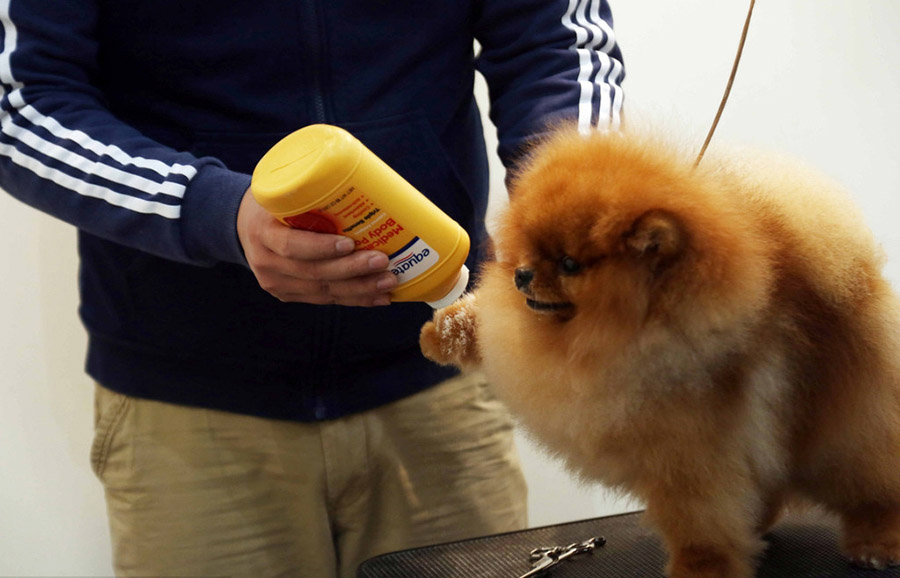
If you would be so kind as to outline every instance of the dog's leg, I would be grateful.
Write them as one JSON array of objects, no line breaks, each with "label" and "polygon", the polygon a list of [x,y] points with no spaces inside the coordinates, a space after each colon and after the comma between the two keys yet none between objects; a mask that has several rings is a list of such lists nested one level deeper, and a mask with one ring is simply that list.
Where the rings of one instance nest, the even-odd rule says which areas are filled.
[{"label": "dog's leg", "polygon": [[896,461],[900,448],[900,348],[900,317],[895,313],[900,306],[894,296],[890,295],[872,303],[869,311],[860,314],[859,323],[866,328],[865,332],[840,344],[854,354],[846,367],[834,372],[827,405],[822,403],[818,423],[808,436],[815,441],[805,456],[808,467],[803,473],[805,492],[842,518],[842,548],[852,564],[867,568],[882,568],[900,564],[900,470]]},{"label": "dog's leg", "polygon": [[432,321],[425,324],[420,333],[420,346],[424,355],[435,362],[445,365],[454,365],[462,369],[473,369],[480,365],[481,359],[477,341],[477,312],[475,294],[468,294],[447,307],[435,312]]},{"label": "dog's leg", "polygon": [[900,505],[896,504],[888,506],[871,504],[842,513],[843,531],[843,548],[853,564],[864,568],[881,569],[891,566],[900,565]]},{"label": "dog's leg", "polygon": [[764,506],[756,528],[759,535],[764,534],[777,523],[784,513],[785,503],[785,496],[781,493],[777,493],[768,499]]},{"label": "dog's leg", "polygon": [[870,420],[866,425],[863,417],[848,418],[840,417],[844,422],[865,425],[841,432],[827,432],[838,438],[837,442],[832,439],[816,456],[816,464],[824,464],[828,467],[813,468],[804,473],[805,481],[803,489],[806,494],[840,516],[842,524],[842,549],[853,564],[861,567],[879,569],[900,564],[900,473],[895,462],[896,448],[900,447],[900,440],[891,427],[878,423],[878,413],[873,410],[866,413]]},{"label": "dog's leg", "polygon": [[647,514],[660,530],[670,557],[666,574],[671,578],[752,578],[756,563],[755,557],[762,551],[764,544],[755,532],[761,508],[750,489],[745,493],[739,488],[719,486],[717,490],[686,496],[683,491],[662,492],[647,501]]}]

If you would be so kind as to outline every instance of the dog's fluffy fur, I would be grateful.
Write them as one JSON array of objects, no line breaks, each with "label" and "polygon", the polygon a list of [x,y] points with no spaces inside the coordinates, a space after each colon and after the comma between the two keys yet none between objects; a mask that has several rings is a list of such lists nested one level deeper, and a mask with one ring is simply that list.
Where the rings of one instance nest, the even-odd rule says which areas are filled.
[{"label": "dog's fluffy fur", "polygon": [[483,369],[504,401],[536,438],[580,475],[632,493],[647,505],[647,517],[661,533],[670,556],[668,572],[672,578],[743,578],[751,576],[763,533],[789,499],[807,497],[842,517],[845,553],[857,564],[877,568],[900,561],[900,311],[897,297],[881,274],[882,255],[851,201],[829,181],[792,163],[746,155],[707,159],[694,170],[692,159],[657,137],[631,133],[581,135],[563,129],[538,149],[513,183],[510,205],[496,230],[497,260],[485,266],[475,293],[441,311],[422,330],[423,353],[441,363]]}]

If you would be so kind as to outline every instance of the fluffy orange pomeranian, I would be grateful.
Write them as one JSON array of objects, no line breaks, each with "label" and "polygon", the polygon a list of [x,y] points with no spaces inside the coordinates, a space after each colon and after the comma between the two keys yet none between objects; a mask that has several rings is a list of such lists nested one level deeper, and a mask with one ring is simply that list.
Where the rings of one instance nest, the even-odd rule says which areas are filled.
[{"label": "fluffy orange pomeranian", "polygon": [[535,438],[579,475],[631,493],[646,504],[646,518],[660,531],[670,558],[666,572],[673,578],[744,578],[752,576],[764,533],[788,501],[808,498],[841,517],[844,550],[853,563],[875,569],[900,563],[900,302],[881,272],[883,255],[850,199],[828,180],[793,163],[747,154],[706,158],[696,169],[692,158],[660,138],[632,132],[583,134],[563,129],[537,148],[513,182],[510,206],[501,217],[495,235],[497,259],[484,267],[474,292],[436,315],[421,331],[422,352],[437,362],[484,370],[499,395]]}]

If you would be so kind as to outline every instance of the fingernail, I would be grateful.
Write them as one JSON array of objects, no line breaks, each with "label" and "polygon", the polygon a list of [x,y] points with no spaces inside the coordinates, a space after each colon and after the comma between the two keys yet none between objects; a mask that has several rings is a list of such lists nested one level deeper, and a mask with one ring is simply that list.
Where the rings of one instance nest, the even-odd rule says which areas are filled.
[{"label": "fingernail", "polygon": [[387,290],[391,289],[396,286],[397,282],[395,277],[393,275],[390,277],[386,277],[379,280],[376,285],[377,289],[382,290]]},{"label": "fingernail", "polygon": [[387,256],[383,254],[377,254],[369,258],[368,263],[370,269],[375,270],[379,270],[383,269],[387,266],[388,262]]},{"label": "fingernail", "polygon": [[391,304],[390,298],[388,297],[379,297],[374,300],[373,303],[374,306],[387,306]]},{"label": "fingernail", "polygon": [[347,253],[351,252],[354,248],[354,242],[348,238],[344,238],[337,241],[335,246],[338,253]]}]

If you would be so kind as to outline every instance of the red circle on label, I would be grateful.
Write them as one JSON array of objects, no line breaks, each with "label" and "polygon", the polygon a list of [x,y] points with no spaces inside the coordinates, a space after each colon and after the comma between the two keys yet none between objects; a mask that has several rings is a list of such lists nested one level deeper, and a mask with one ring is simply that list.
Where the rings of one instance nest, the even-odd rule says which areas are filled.
[{"label": "red circle on label", "polygon": [[298,229],[321,233],[334,234],[338,234],[338,228],[332,219],[326,215],[312,211],[301,214],[287,217],[283,220],[293,228]]}]

